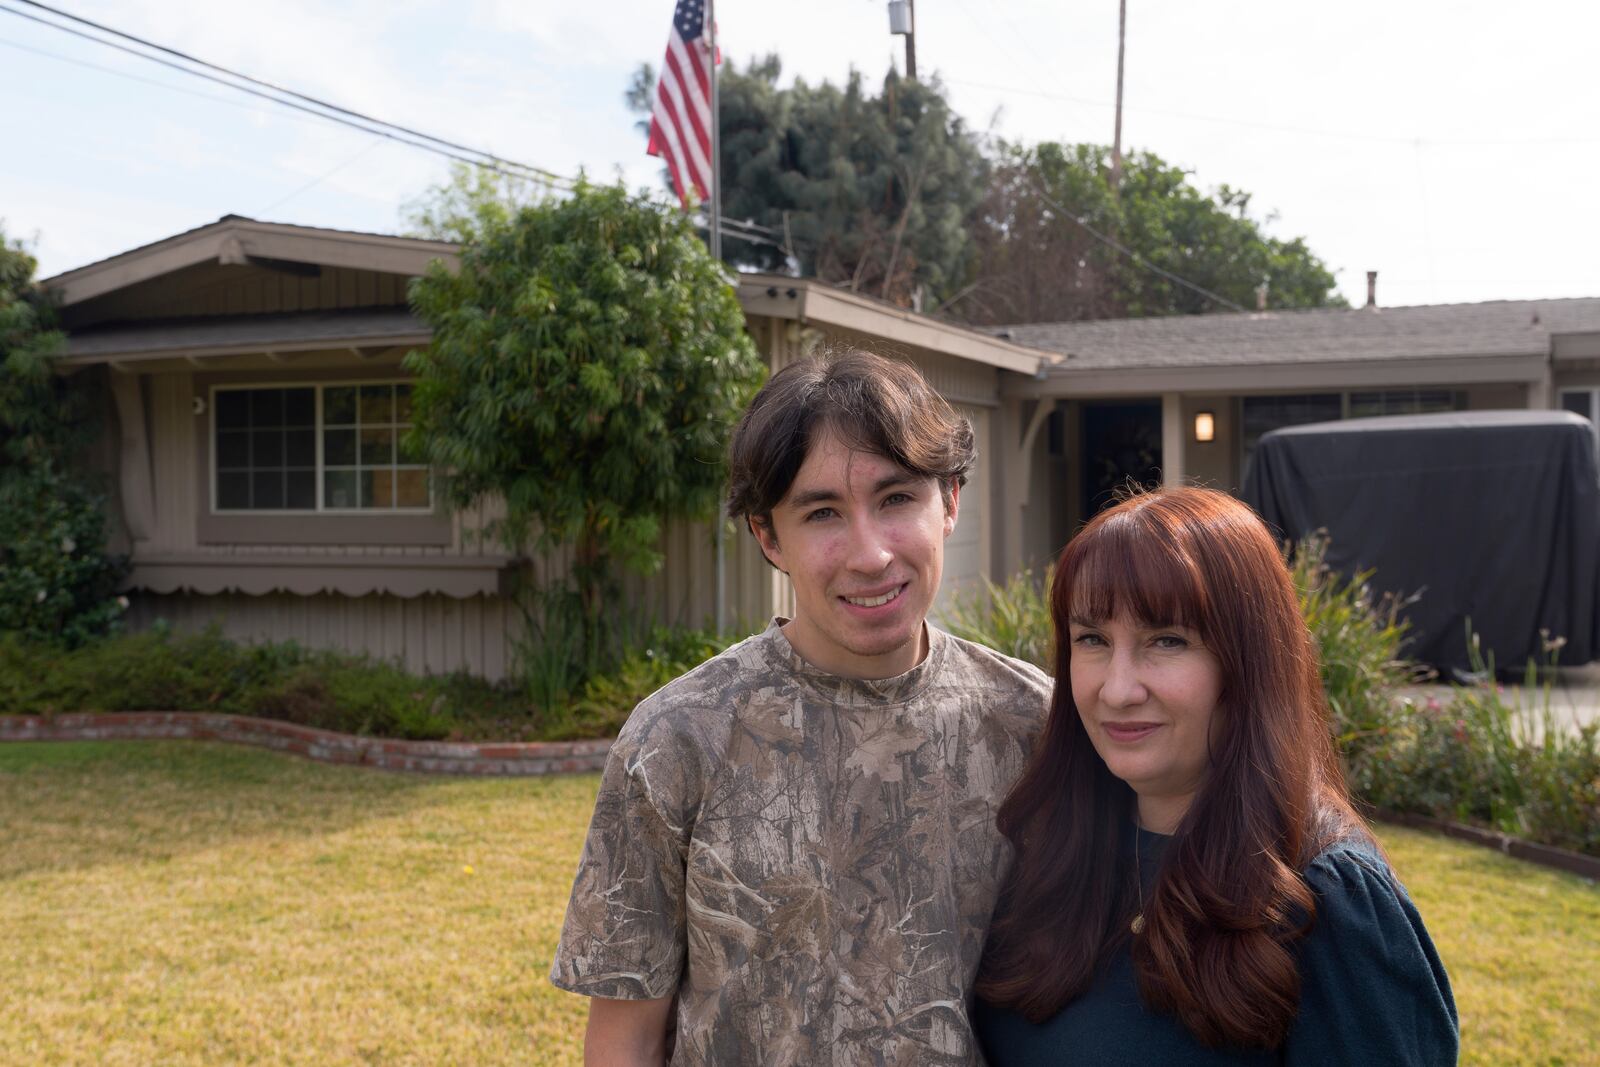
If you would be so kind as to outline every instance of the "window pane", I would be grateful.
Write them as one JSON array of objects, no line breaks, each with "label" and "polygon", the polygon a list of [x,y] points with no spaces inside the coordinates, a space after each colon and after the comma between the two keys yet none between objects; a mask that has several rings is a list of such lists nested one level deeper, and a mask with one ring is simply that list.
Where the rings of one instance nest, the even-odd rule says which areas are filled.
[{"label": "window pane", "polygon": [[360,421],[363,425],[388,424],[393,423],[393,389],[391,385],[361,386],[360,395]]},{"label": "window pane", "polygon": [[428,473],[425,469],[402,469],[397,472],[397,503],[401,508],[424,507],[429,506]]},{"label": "window pane", "polygon": [[394,504],[394,493],[393,474],[391,470],[384,469],[370,472],[363,472],[363,478],[370,476],[371,480],[372,497],[369,506],[380,508],[392,508]]},{"label": "window pane", "polygon": [[310,388],[284,390],[285,404],[284,422],[287,427],[313,427],[315,417],[315,390]]},{"label": "window pane", "polygon": [[374,472],[369,470],[356,471],[356,475],[359,491],[359,506],[363,508],[373,507],[374,485]]},{"label": "window pane", "polygon": [[396,403],[395,422],[402,424],[408,424],[411,420],[411,404],[412,386],[408,384],[400,384],[395,386],[395,399]]},{"label": "window pane", "polygon": [[394,461],[394,431],[390,429],[371,430],[363,428],[360,432],[361,441],[360,448],[360,462],[363,466],[374,465],[390,466]]},{"label": "window pane", "polygon": [[283,410],[284,390],[270,389],[250,390],[251,425],[256,428],[283,426]]},{"label": "window pane", "polygon": [[316,506],[315,495],[315,470],[290,470],[287,474],[286,507],[293,509],[313,510]]},{"label": "window pane", "polygon": [[324,475],[324,507],[338,509],[355,508],[358,504],[356,492],[356,471],[346,470],[327,470]]},{"label": "window pane", "polygon": [[252,474],[252,509],[281,509],[284,504],[284,475],[282,471],[267,471]]},{"label": "window pane", "polygon": [[285,436],[286,466],[314,468],[316,462],[315,453],[315,431],[311,429],[289,430]]},{"label": "window pane", "polygon": [[256,468],[271,467],[281,467],[284,462],[284,433],[280,430],[256,430],[251,433],[252,449],[252,466]]},{"label": "window pane", "polygon": [[325,425],[353,425],[356,420],[356,387],[332,387],[324,390],[323,399],[323,417]]},{"label": "window pane", "polygon": [[249,433],[245,431],[218,431],[216,452],[218,470],[247,468],[249,464]]},{"label": "window pane", "polygon": [[1418,413],[1435,412],[1455,410],[1456,406],[1456,397],[1454,393],[1447,390],[1432,390],[1428,391],[1419,391],[1416,396],[1416,405],[1415,409]]},{"label": "window pane", "polygon": [[1594,394],[1586,391],[1567,391],[1562,393],[1561,400],[1563,409],[1589,419],[1593,421],[1595,417],[1593,409],[1592,398]]},{"label": "window pane", "polygon": [[1262,435],[1275,429],[1341,419],[1342,406],[1340,393],[1300,395],[1244,397],[1241,407],[1241,442],[1243,457],[1243,473],[1248,475],[1256,445]]},{"label": "window pane", "polygon": [[222,509],[247,509],[249,505],[249,474],[242,472],[219,473],[217,477],[217,508]]},{"label": "window pane", "polygon": [[216,424],[219,429],[228,428],[242,429],[249,427],[249,393],[239,390],[218,391],[215,395],[216,413]]},{"label": "window pane", "polygon": [[353,465],[356,461],[356,430],[328,430],[324,436],[324,464],[329,466],[342,465]]}]

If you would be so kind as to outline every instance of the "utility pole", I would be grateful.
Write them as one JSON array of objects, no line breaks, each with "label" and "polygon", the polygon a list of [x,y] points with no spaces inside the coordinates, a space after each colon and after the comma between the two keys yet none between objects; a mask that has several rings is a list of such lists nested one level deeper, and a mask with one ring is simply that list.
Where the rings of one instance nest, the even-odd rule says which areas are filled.
[{"label": "utility pole", "polygon": [[906,36],[906,72],[908,79],[913,81],[917,80],[917,74],[915,44],[915,23],[914,0],[907,0],[907,7],[910,19],[910,29]]},{"label": "utility pole", "polygon": [[1117,77],[1115,103],[1114,138],[1112,149],[1110,185],[1114,194],[1119,190],[1122,167],[1122,114],[1126,15],[1126,0],[1119,0],[1119,26],[1117,64]]},{"label": "utility pole", "polygon": [[903,35],[906,39],[906,76],[911,80],[916,80],[917,76],[914,38],[915,32],[914,0],[889,0],[888,7],[891,35]]}]

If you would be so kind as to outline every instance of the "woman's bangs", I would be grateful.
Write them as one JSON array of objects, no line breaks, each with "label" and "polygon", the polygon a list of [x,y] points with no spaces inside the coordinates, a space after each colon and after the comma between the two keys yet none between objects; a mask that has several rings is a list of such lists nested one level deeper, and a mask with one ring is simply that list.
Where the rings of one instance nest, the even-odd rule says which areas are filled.
[{"label": "woman's bangs", "polygon": [[1147,626],[1181,626],[1201,631],[1206,597],[1199,570],[1188,552],[1161,529],[1152,529],[1128,516],[1122,516],[1080,536],[1068,551],[1072,582],[1069,610],[1071,619],[1099,621],[1109,620],[1123,613]]}]

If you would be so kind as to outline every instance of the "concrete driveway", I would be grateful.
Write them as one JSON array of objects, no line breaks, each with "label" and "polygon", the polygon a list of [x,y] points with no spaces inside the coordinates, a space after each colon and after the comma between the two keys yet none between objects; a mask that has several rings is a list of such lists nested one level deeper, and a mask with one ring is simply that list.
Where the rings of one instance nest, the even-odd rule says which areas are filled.
[{"label": "concrete driveway", "polygon": [[[1600,660],[1587,665],[1559,667],[1550,692],[1549,708],[1557,722],[1568,725],[1574,730],[1587,723],[1600,722]],[[1507,702],[1523,709],[1535,725],[1540,722],[1544,705],[1544,694],[1540,689],[1525,693],[1521,684],[1507,684],[1504,691]],[[1423,703],[1431,697],[1443,703],[1449,700],[1453,687],[1446,685],[1404,686],[1399,695]]]}]

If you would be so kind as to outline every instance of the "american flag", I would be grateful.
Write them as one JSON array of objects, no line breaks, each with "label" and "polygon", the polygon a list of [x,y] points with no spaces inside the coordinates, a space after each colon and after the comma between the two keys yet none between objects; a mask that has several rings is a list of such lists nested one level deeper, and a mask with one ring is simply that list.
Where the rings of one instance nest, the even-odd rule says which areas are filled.
[{"label": "american flag", "polygon": [[678,0],[654,103],[647,153],[665,159],[679,196],[688,208],[691,188],[703,202],[710,199],[713,178],[711,133],[712,119],[710,50],[706,35],[706,0]]}]

